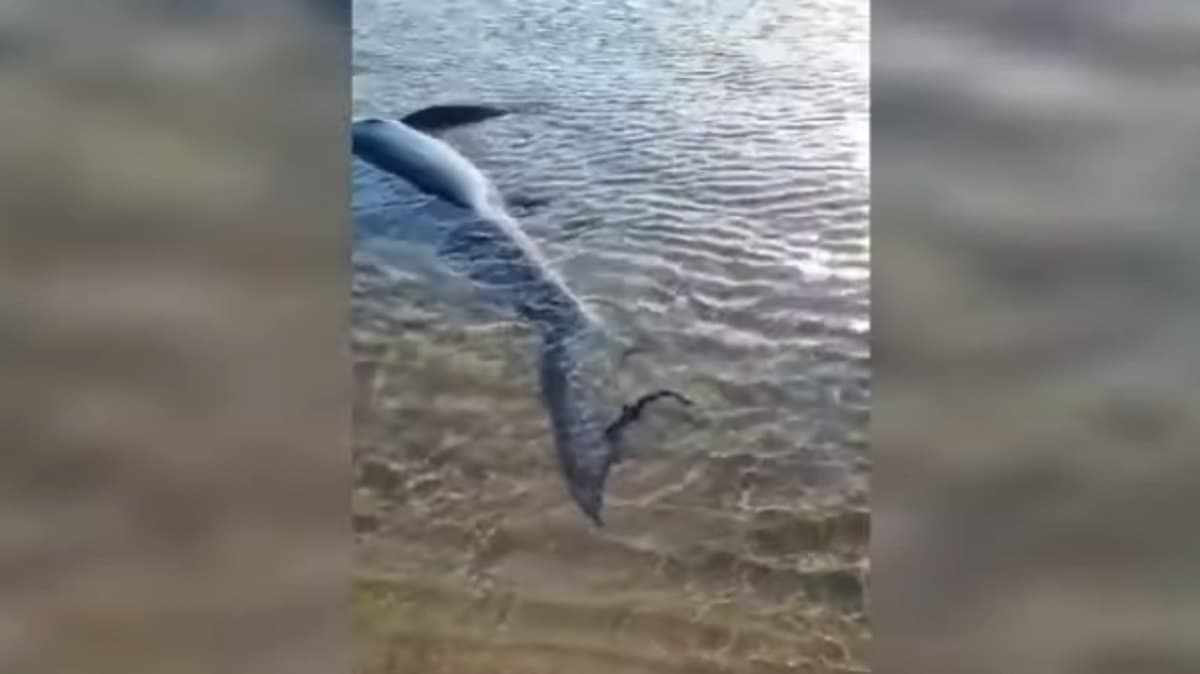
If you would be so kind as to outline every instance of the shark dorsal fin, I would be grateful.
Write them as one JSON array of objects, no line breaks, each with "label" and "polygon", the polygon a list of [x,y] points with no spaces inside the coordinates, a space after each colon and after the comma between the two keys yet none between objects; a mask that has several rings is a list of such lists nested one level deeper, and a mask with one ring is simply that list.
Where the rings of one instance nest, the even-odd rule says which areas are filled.
[{"label": "shark dorsal fin", "polygon": [[400,120],[405,124],[422,132],[430,133],[480,122],[489,119],[509,114],[508,110],[486,105],[449,104],[426,107],[408,114]]}]

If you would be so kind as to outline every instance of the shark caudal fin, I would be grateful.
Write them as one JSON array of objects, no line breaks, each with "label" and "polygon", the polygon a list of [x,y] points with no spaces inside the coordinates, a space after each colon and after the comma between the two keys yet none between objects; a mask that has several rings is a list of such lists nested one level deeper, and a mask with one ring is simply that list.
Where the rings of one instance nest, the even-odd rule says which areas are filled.
[{"label": "shark caudal fin", "polygon": [[694,407],[694,402],[679,392],[669,389],[659,389],[642,395],[633,402],[623,406],[616,419],[605,428],[605,437],[608,443],[613,449],[613,464],[618,463],[625,458],[624,447],[622,441],[622,435],[629,426],[639,420],[650,404],[661,400],[672,399],[686,407]]},{"label": "shark caudal fin", "polygon": [[639,420],[648,405],[661,399],[673,399],[685,406],[690,407],[694,406],[693,401],[677,391],[669,389],[661,389],[641,395],[632,403],[624,405],[617,419],[608,425],[605,430],[605,436],[611,442],[616,443],[620,441],[621,434],[627,426]]},{"label": "shark caudal fin", "polygon": [[628,348],[627,343],[595,325],[563,335],[544,335],[540,363],[540,380],[544,405],[549,413],[555,446],[571,497],[596,526],[605,526],[602,514],[606,483],[612,468],[624,458],[623,432],[642,417],[651,404],[670,399],[688,408],[695,404],[681,393],[668,389],[659,389],[640,396],[631,403],[622,405],[615,419],[611,415],[614,401],[611,396],[615,388],[611,370],[611,355]]},{"label": "shark caudal fin", "polygon": [[451,104],[429,106],[413,112],[403,117],[400,121],[406,125],[423,132],[431,133],[480,122],[509,114],[510,110],[487,105]]},{"label": "shark caudal fin", "polygon": [[[593,323],[577,337],[573,346],[580,347],[615,367],[613,375],[627,366],[631,357],[648,353],[653,350],[640,340],[632,336],[618,333],[602,322],[597,321]],[[671,389],[659,389],[643,394],[630,403],[622,405],[619,416],[606,427],[605,436],[612,446],[619,447],[623,431],[630,425],[639,420],[650,405],[663,400],[672,400],[685,407],[695,407],[694,401],[679,392]]]}]

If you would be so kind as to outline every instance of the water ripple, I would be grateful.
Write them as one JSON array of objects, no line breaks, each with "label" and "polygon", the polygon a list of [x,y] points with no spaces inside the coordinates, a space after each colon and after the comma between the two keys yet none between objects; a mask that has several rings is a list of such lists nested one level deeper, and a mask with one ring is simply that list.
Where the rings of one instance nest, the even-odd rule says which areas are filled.
[{"label": "water ripple", "polygon": [[[517,216],[575,290],[619,328],[650,348],[650,356],[636,359],[634,387],[667,385],[689,391],[706,411],[702,429],[661,434],[613,479],[613,532],[606,538],[582,535],[564,506],[527,355],[496,334],[456,327],[396,293],[355,320],[395,346],[361,351],[365,371],[397,373],[368,391],[384,431],[357,439],[365,451],[400,458],[406,469],[441,486],[439,492],[408,498],[388,516],[411,561],[445,539],[466,546],[454,522],[502,511],[493,550],[469,565],[518,583],[646,572],[647,583],[743,580],[769,609],[773,592],[813,586],[852,605],[862,594],[854,576],[843,569],[810,571],[799,563],[813,528],[798,509],[823,494],[853,492],[861,487],[869,390],[868,64],[867,3],[861,0],[609,0],[588,4],[559,0],[410,3],[393,0],[356,0],[355,114],[399,114],[432,102],[469,101],[519,104],[527,111],[447,134],[447,139],[490,174],[505,195],[546,199],[545,205]],[[389,236],[435,210],[405,186],[355,166],[355,211],[360,236]],[[457,559],[431,552],[430,576]],[[457,404],[431,404],[460,390]],[[475,409],[478,419],[447,413]],[[485,398],[503,412],[486,413]],[[455,429],[440,438],[432,427]],[[700,546],[697,531],[713,537]]]}]

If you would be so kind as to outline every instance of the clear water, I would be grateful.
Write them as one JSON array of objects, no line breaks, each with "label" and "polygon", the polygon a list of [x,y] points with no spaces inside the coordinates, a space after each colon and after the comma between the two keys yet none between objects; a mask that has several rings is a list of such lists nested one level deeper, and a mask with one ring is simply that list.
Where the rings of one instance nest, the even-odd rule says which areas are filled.
[{"label": "clear water", "polygon": [[399,116],[433,102],[473,102],[517,106],[521,112],[448,134],[447,139],[480,166],[507,196],[545,203],[515,214],[571,286],[617,329],[649,347],[622,378],[622,396],[665,385],[685,391],[701,405],[698,419],[665,412],[646,426],[636,459],[617,468],[610,483],[609,528],[596,532],[573,508],[559,477],[537,392],[529,334],[509,319],[430,295],[420,283],[384,282],[388,274],[404,274],[404,262],[385,251],[393,233],[420,218],[454,218],[403,184],[360,163],[353,170],[357,248],[385,252],[357,266],[355,314],[359,547],[365,575],[390,579],[368,586],[392,603],[376,614],[396,672],[445,660],[449,671],[475,671],[470,662],[510,656],[517,671],[678,671],[668,654],[688,652],[694,666],[781,666],[832,648],[826,659],[853,666],[863,599],[859,572],[865,547],[866,428],[869,404],[868,5],[865,1],[567,2],[562,0],[416,3],[393,0],[359,0],[354,17],[354,114]]}]

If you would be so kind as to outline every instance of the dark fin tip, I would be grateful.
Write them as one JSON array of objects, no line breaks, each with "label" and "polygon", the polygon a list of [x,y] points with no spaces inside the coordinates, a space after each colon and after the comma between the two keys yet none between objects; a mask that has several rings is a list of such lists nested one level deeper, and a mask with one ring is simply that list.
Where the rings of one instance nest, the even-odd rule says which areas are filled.
[{"label": "dark fin tip", "polygon": [[487,105],[446,104],[429,106],[406,115],[400,120],[405,124],[420,131],[433,132],[476,123],[509,114],[509,110]]}]

